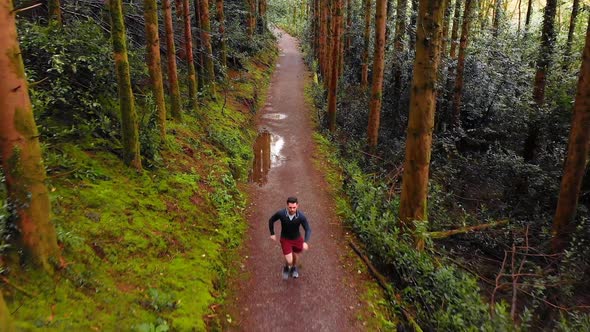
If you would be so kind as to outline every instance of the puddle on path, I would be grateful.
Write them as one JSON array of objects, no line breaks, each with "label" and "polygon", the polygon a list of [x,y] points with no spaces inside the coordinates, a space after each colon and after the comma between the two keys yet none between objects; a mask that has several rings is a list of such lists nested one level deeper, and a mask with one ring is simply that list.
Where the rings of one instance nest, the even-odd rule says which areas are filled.
[{"label": "puddle on path", "polygon": [[259,132],[259,134],[253,146],[254,156],[253,166],[250,177],[250,182],[254,182],[260,185],[264,185],[267,181],[267,175],[271,168],[279,166],[285,159],[281,151],[284,145],[284,139],[280,136],[267,131]]},{"label": "puddle on path", "polygon": [[268,113],[263,115],[262,114],[262,118],[274,120],[281,120],[286,118],[287,117],[285,114],[279,113]]}]

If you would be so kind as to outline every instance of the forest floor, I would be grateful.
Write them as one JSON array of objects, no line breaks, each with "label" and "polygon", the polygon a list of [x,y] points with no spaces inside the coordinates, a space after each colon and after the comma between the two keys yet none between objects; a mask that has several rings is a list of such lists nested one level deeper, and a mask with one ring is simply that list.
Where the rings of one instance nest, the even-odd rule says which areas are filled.
[{"label": "forest floor", "polygon": [[[318,162],[321,157],[313,138],[314,126],[310,112],[312,107],[306,103],[304,89],[310,75],[304,64],[297,40],[284,33],[278,33],[280,56],[271,83],[266,103],[257,116],[259,135],[255,149],[255,164],[252,179],[248,189],[250,204],[247,210],[248,229],[242,254],[244,258],[242,262],[236,262],[237,275],[232,283],[231,295],[227,299],[227,330],[262,331],[342,331],[377,330],[379,324],[374,318],[376,309],[372,301],[367,299],[369,292],[376,296],[375,285],[370,279],[361,263],[347,244],[349,236],[336,213],[335,203]],[[313,230],[308,250],[302,254],[299,279],[282,280],[281,273],[284,261],[279,244],[269,238],[268,219],[277,210],[285,207],[287,196],[297,196],[300,204],[299,209],[305,213]],[[276,223],[275,230],[279,235],[280,223]]]}]

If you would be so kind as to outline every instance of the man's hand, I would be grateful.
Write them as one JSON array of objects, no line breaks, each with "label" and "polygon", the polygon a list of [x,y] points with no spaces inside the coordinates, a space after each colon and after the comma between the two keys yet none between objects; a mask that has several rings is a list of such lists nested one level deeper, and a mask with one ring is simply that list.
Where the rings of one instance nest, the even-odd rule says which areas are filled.
[{"label": "man's hand", "polygon": [[303,250],[308,250],[309,248],[308,244],[305,242],[303,244]]},{"label": "man's hand", "polygon": [[271,240],[276,241],[276,235],[271,235],[270,238]]}]

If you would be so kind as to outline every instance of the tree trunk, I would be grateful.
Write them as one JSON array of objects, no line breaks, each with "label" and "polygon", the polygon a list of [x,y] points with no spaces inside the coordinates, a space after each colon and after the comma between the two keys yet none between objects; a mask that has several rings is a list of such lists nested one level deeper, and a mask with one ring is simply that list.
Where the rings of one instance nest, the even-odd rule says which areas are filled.
[{"label": "tree trunk", "polygon": [[[416,48],[416,56],[414,64],[410,103],[410,112],[407,133],[404,168],[400,206],[400,219],[402,228],[414,229],[413,221],[424,221],[428,219],[427,212],[427,203],[429,168],[434,121],[435,99],[435,88],[440,57],[439,49],[442,36],[442,21],[444,13],[445,0],[426,0],[420,2],[419,7]],[[417,240],[417,249],[422,249],[424,244],[422,240]]]},{"label": "tree trunk", "polygon": [[172,117],[177,121],[181,121],[181,104],[177,70],[175,45],[174,42],[174,30],[172,21],[171,2],[170,0],[163,0],[162,5],[164,16],[165,29],[166,33],[167,57],[168,79],[171,99],[171,104],[172,108],[171,113]]},{"label": "tree trunk", "polygon": [[166,110],[163,85],[161,66],[160,45],[158,24],[157,5],[156,0],[144,0],[144,11],[146,34],[146,45],[148,68],[157,109],[159,130],[161,139],[165,141],[166,129]]},{"label": "tree trunk", "polygon": [[55,230],[50,218],[50,202],[47,188],[45,184],[46,174],[42,159],[38,133],[33,114],[23,62],[18,40],[15,17],[11,1],[3,1],[0,5],[0,158],[4,172],[7,191],[7,201],[13,208],[15,213],[18,217],[17,224],[20,234],[19,241],[34,263],[40,266],[48,272],[52,272],[51,259],[55,259],[59,254]]},{"label": "tree trunk", "polygon": [[266,15],[267,9],[267,4],[266,0],[260,0],[258,1],[259,15],[259,19],[260,17],[259,24],[259,33],[262,34],[267,30],[267,19]]},{"label": "tree trunk", "polygon": [[530,23],[532,14],[533,7],[532,2],[534,0],[528,0],[527,10],[525,20],[525,36],[527,35],[530,27]]},{"label": "tree trunk", "polygon": [[375,25],[375,43],[373,67],[373,74],[368,125],[367,134],[367,139],[369,150],[373,151],[377,148],[380,119],[382,100],[384,65],[385,44],[387,5],[387,0],[377,0],[376,4]]},{"label": "tree trunk", "polygon": [[343,10],[342,0],[334,0],[333,5],[333,28],[334,26],[333,35],[332,57],[333,63],[331,67],[330,81],[328,93],[328,128],[330,132],[334,132],[336,128],[336,119],[337,93],[339,73],[339,63],[341,48],[340,44],[342,23],[342,8]]},{"label": "tree trunk", "polygon": [[129,63],[128,59],[126,35],[121,0],[109,0],[109,9],[111,18],[112,36],[119,99],[121,112],[122,130],[122,137],[124,153],[124,162],[140,171],[142,169],[140,153],[139,137],[138,132],[138,123],[131,84]]},{"label": "tree trunk", "polygon": [[585,171],[588,166],[588,158],[590,151],[590,19],[589,19],[582,62],[575,101],[573,109],[573,114],[568,146],[568,152],[561,184],[561,188],[556,211],[552,227],[552,247],[555,252],[560,252],[566,248],[570,233],[574,227],[574,223],[580,190]]},{"label": "tree trunk", "polygon": [[499,27],[502,19],[503,13],[503,9],[502,0],[496,0],[496,2],[494,12],[492,28],[494,37],[497,37],[499,33]]},{"label": "tree trunk", "polygon": [[227,67],[227,51],[225,31],[224,5],[224,0],[216,0],[216,12],[217,16],[216,16],[219,26],[219,31],[218,29],[219,34],[220,56],[220,62],[224,69],[228,68]]},{"label": "tree trunk", "polygon": [[361,86],[364,90],[368,85],[368,79],[369,57],[370,37],[371,11],[371,0],[363,0],[364,18],[364,44],[362,53],[362,57],[361,64],[362,62],[361,77]]},{"label": "tree trunk", "polygon": [[401,68],[405,45],[406,22],[407,16],[407,0],[397,0],[397,9],[396,28],[394,40],[394,54],[395,54],[393,63],[394,93],[393,99],[397,106],[398,105],[402,90],[401,73],[402,73]]},{"label": "tree trunk", "polygon": [[319,35],[320,43],[320,70],[323,80],[326,81],[327,79],[327,70],[328,44],[328,40],[327,36],[329,31],[328,26],[327,18],[328,18],[328,0],[319,0],[321,4],[321,11],[320,15],[321,19],[320,26],[320,37]]},{"label": "tree trunk", "polygon": [[48,1],[49,23],[52,24],[56,24],[60,26],[62,25],[62,15],[60,5],[60,0],[50,0]]},{"label": "tree trunk", "polygon": [[463,18],[462,28],[459,49],[459,54],[457,64],[457,69],[454,88],[452,120],[452,127],[455,128],[460,127],[460,117],[462,94],[464,78],[465,55],[468,43],[469,31],[472,18],[472,0],[466,0]]},{"label": "tree trunk", "polygon": [[576,21],[579,11],[579,0],[573,0],[573,5],[570,20],[567,39],[564,52],[564,64],[563,66],[565,70],[570,62],[570,58],[571,50],[576,23]]},{"label": "tree trunk", "polygon": [[412,5],[411,7],[410,24],[409,45],[409,50],[411,50],[415,52],[416,42],[416,34],[418,10],[418,0],[410,0]]},{"label": "tree trunk", "polygon": [[447,47],[447,43],[449,38],[449,29],[451,17],[452,9],[453,9],[451,0],[447,0],[447,2],[445,5],[445,12],[443,20],[443,29],[442,33],[443,37],[441,44],[441,57],[442,57],[446,58],[447,50],[446,52]]},{"label": "tree trunk", "polygon": [[248,13],[248,22],[247,27],[248,37],[253,38],[256,26],[256,0],[246,0],[246,2]]},{"label": "tree trunk", "polygon": [[556,11],[557,0],[547,0],[547,4],[544,11],[543,25],[542,30],[540,51],[536,67],[537,67],[534,84],[533,98],[537,106],[542,106],[544,102],[547,74],[553,53],[556,34],[554,26]]},{"label": "tree trunk", "polygon": [[188,73],[189,103],[189,107],[193,110],[196,110],[198,107],[197,92],[198,88],[197,80],[197,76],[194,64],[194,60],[192,40],[192,33],[190,25],[191,20],[190,17],[190,6],[188,0],[183,0],[182,5],[182,12],[184,27],[184,38],[185,50],[187,59]]},{"label": "tree trunk", "polygon": [[450,58],[452,59],[456,59],[456,50],[458,35],[458,29],[459,27],[461,6],[462,0],[456,0],[455,5],[453,17],[453,23],[451,33],[451,37],[450,41],[451,45],[450,50]]},{"label": "tree trunk", "polygon": [[[176,15],[176,19],[181,26],[184,27],[184,22],[183,24],[184,19],[183,12],[183,0],[174,0],[175,2]],[[186,60],[186,49],[185,40],[184,38],[180,38],[180,44],[177,50],[178,52],[178,57],[183,60]]]},{"label": "tree trunk", "polygon": [[201,21],[201,39],[204,51],[205,51],[205,68],[204,68],[207,85],[207,91],[211,97],[215,98],[216,91],[215,84],[215,75],[214,68],[212,47],[211,38],[211,29],[209,9],[209,5],[208,0],[199,0],[200,5]]},{"label": "tree trunk", "polygon": [[204,50],[202,41],[202,37],[200,31],[202,31],[201,8],[200,0],[193,0],[194,6],[195,26],[194,26],[199,33],[196,34],[193,39],[194,43],[193,46],[196,51],[197,49],[196,60],[197,62],[195,67],[196,71],[197,79],[197,83],[199,92],[201,92],[206,83],[205,82],[206,77],[205,72]]}]

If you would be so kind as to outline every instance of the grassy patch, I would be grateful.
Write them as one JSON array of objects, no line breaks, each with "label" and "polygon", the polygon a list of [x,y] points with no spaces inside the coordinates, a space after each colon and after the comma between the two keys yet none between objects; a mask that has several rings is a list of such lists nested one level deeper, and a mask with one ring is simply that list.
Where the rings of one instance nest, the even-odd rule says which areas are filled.
[{"label": "grassy patch", "polygon": [[[236,74],[241,80],[231,80],[227,95],[203,106],[199,112],[184,115],[183,123],[169,123],[161,164],[140,173],[126,167],[111,150],[84,150],[76,144],[56,143],[44,147],[51,195],[53,221],[56,226],[62,253],[60,268],[53,277],[48,277],[20,265],[18,252],[9,249],[6,256],[7,280],[17,288],[4,283],[1,287],[17,327],[22,330],[42,329],[59,331],[72,330],[84,331],[99,330],[153,331],[169,329],[181,331],[206,329],[215,322],[217,304],[224,300],[224,287],[228,273],[228,261],[234,256],[246,227],[242,212],[246,203],[239,185],[247,179],[252,157],[251,145],[255,135],[251,120],[265,93],[276,52],[259,55],[248,67],[249,72]],[[252,107],[244,107],[243,99],[252,100]]]}]

